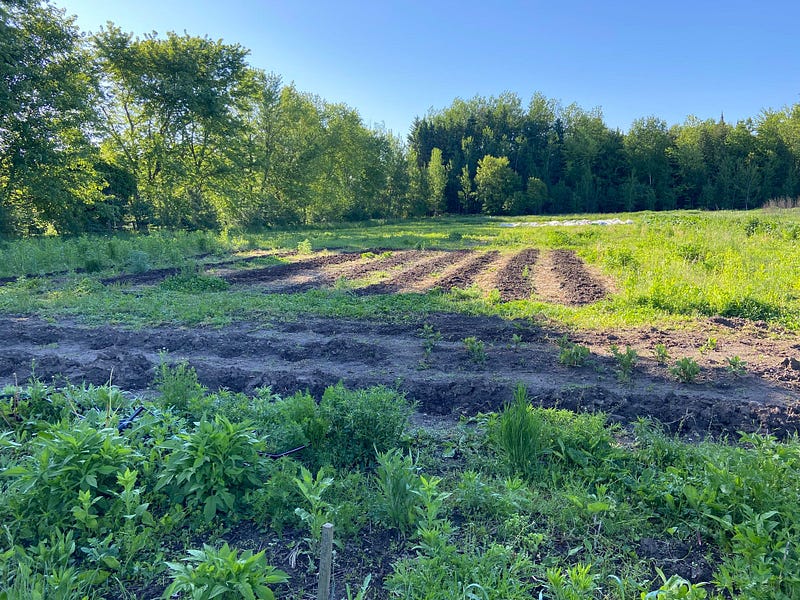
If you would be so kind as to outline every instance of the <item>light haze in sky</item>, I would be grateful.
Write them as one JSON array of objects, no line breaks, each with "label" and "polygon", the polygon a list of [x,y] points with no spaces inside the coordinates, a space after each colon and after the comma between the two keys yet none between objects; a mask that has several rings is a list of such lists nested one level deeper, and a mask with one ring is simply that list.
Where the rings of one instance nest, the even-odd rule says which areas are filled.
[{"label": "light haze in sky", "polygon": [[54,0],[54,4],[77,16],[78,27],[91,33],[109,21],[133,34],[174,31],[237,43],[251,50],[250,65],[280,75],[284,83],[294,83],[299,90],[316,94],[330,102],[343,102],[358,110],[367,125],[381,125],[405,137],[415,117],[449,106],[456,97],[495,96],[507,91],[518,93],[525,105],[536,91],[567,104],[575,102],[586,110],[601,107],[606,125],[626,131],[634,119],[651,115],[665,119],[669,125],[683,122],[690,113],[701,119],[725,117],[728,122],[757,117],[762,110],[800,103],[800,0],[791,1],[599,1],[399,1],[117,0]]}]

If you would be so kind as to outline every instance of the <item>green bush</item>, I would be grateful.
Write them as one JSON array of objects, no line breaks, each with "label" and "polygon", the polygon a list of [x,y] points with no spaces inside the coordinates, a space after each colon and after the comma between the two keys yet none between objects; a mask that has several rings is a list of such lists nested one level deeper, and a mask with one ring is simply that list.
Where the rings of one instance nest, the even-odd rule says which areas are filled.
[{"label": "green bush", "polygon": [[673,366],[669,368],[669,372],[678,379],[681,383],[691,383],[695,381],[700,372],[700,367],[696,361],[690,357],[684,357],[677,360]]},{"label": "green bush", "polygon": [[584,365],[590,353],[589,348],[585,346],[576,344],[568,340],[565,335],[557,341],[560,350],[559,355],[559,363],[571,367],[578,367]]},{"label": "green bush", "polygon": [[161,394],[160,403],[167,407],[171,407],[183,413],[198,412],[198,406],[202,405],[202,401],[207,391],[205,387],[200,384],[195,369],[186,362],[180,362],[171,367],[166,361],[166,357],[162,354],[160,363],[154,384],[156,388]]},{"label": "green bush", "polygon": [[193,294],[198,293],[219,292],[229,290],[230,284],[226,281],[218,277],[204,275],[193,272],[187,272],[168,277],[159,284],[159,288],[166,291],[189,293]]},{"label": "green bush", "polygon": [[227,543],[218,549],[204,544],[202,550],[188,550],[189,555],[181,563],[167,562],[173,581],[163,594],[163,598],[172,598],[179,594],[181,598],[196,600],[210,600],[214,598],[221,600],[274,600],[275,596],[270,586],[288,581],[288,575],[267,564],[263,551],[254,554],[249,550],[239,553],[235,550],[230,549]]},{"label": "green bush", "polygon": [[265,465],[266,475],[264,482],[260,487],[247,493],[246,502],[249,508],[248,513],[258,524],[267,525],[280,535],[287,526],[293,526],[297,524],[297,517],[295,510],[303,501],[303,497],[297,485],[296,480],[300,472],[300,463],[288,457],[284,457],[277,460],[269,462]]},{"label": "green bush", "polygon": [[367,466],[375,463],[375,452],[384,452],[391,448],[398,447],[413,408],[402,393],[381,386],[360,390],[347,390],[341,383],[325,390],[319,406],[319,414],[326,424],[325,437],[319,450],[322,456],[334,466],[338,468],[347,468],[355,466]]},{"label": "green bush", "polygon": [[258,453],[262,445],[253,435],[249,425],[232,423],[223,416],[217,415],[213,421],[201,420],[192,432],[179,434],[178,439],[164,444],[171,451],[160,475],[156,490],[164,489],[172,502],[185,503],[189,509],[196,509],[202,505],[203,515],[207,522],[213,520],[217,512],[227,513],[233,511],[239,499],[243,498],[246,492],[259,486],[262,480],[260,469],[261,458]]}]

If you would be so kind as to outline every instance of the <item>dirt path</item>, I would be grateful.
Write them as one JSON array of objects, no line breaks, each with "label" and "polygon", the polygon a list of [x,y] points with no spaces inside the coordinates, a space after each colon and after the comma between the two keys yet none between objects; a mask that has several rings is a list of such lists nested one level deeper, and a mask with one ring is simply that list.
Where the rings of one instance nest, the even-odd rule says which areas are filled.
[{"label": "dirt path", "polygon": [[[340,380],[353,387],[381,384],[399,388],[419,403],[420,412],[439,415],[469,414],[501,408],[517,382],[525,383],[536,403],[580,410],[602,410],[626,424],[643,415],[658,418],[676,431],[698,435],[760,430],[782,435],[800,426],[800,344],[796,335],[775,339],[774,333],[738,323],[709,321],[709,328],[719,339],[715,351],[699,354],[704,334],[652,330],[602,334],[584,334],[574,340],[589,346],[594,353],[586,367],[568,368],[559,364],[555,340],[562,332],[543,330],[528,322],[510,322],[495,318],[442,314],[418,323],[397,325],[366,321],[310,318],[295,322],[239,323],[223,328],[157,328],[135,331],[109,327],[87,328],[68,321],[51,324],[35,317],[0,317],[0,385],[28,378],[33,360],[37,376],[47,381],[56,376],[100,385],[110,380],[123,389],[142,392],[151,384],[160,353],[165,350],[170,361],[186,360],[195,367],[203,384],[214,390],[221,387],[247,392],[266,385],[283,394],[306,388],[319,397],[324,388]],[[694,353],[705,370],[697,384],[678,384],[649,355],[655,343],[664,343],[675,357]],[[631,383],[618,383],[608,349],[612,343],[634,345],[641,358]],[[461,341],[471,335],[485,341],[488,359],[485,364],[472,363]],[[425,364],[420,329],[427,322],[443,335]],[[726,372],[724,357],[735,354],[747,361],[749,372],[741,377]]]}]

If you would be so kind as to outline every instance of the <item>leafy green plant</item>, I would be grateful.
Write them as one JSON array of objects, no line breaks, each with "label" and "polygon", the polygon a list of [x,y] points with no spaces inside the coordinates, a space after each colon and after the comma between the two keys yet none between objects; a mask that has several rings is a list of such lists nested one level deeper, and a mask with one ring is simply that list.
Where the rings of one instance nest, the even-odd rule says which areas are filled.
[{"label": "leafy green plant", "polygon": [[668,371],[682,383],[689,383],[694,382],[700,373],[700,367],[694,359],[690,357],[684,357],[677,360],[672,367]]},{"label": "leafy green plant", "polygon": [[567,568],[565,572],[557,567],[551,567],[547,569],[546,574],[549,590],[555,600],[592,600],[595,596],[595,592],[597,588],[597,576],[591,572],[592,566],[588,564],[577,563],[573,566]]},{"label": "leafy green plant", "polygon": [[629,382],[638,359],[637,352],[628,345],[627,344],[625,351],[621,351],[617,345],[611,345],[611,352],[617,363],[617,376],[620,382]]},{"label": "leafy green plant", "polygon": [[420,502],[420,488],[419,469],[414,458],[411,454],[403,454],[399,449],[392,449],[382,453],[378,451],[377,456],[378,464],[375,475],[379,491],[379,507],[386,524],[399,530],[404,533],[408,533],[415,524],[418,517],[417,508]]},{"label": "leafy green plant", "polygon": [[173,502],[186,502],[190,510],[202,506],[204,519],[208,522],[213,520],[217,512],[231,512],[234,508],[238,498],[242,498],[248,490],[257,487],[261,482],[259,471],[261,443],[252,435],[252,431],[247,424],[232,423],[223,416],[217,415],[213,421],[201,420],[192,432],[179,434],[177,440],[165,443],[165,448],[170,451],[155,490],[165,490]]},{"label": "leafy green plant", "polygon": [[653,351],[653,355],[657,363],[663,365],[667,364],[670,358],[669,352],[664,344],[659,343],[654,347]]},{"label": "leafy green plant", "polygon": [[566,336],[562,336],[557,342],[560,349],[559,358],[559,363],[571,367],[578,367],[584,365],[590,353],[589,348],[572,342]]},{"label": "leafy green plant", "polygon": [[156,389],[161,393],[161,403],[165,406],[172,407],[183,413],[189,413],[205,396],[207,389],[200,384],[195,369],[186,362],[180,362],[171,367],[166,361],[166,356],[162,354],[154,384]]},{"label": "leafy green plant", "polygon": [[481,364],[485,363],[487,359],[487,355],[484,342],[474,336],[470,336],[463,339],[464,348],[472,361],[477,364]]},{"label": "leafy green plant", "polygon": [[423,338],[423,358],[420,364],[423,368],[427,368],[429,365],[429,361],[433,351],[438,343],[442,338],[442,334],[431,325],[427,323],[425,323],[419,335]]},{"label": "leafy green plant", "polygon": [[672,575],[667,579],[662,570],[656,567],[657,572],[662,581],[662,585],[656,590],[647,593],[641,592],[641,600],[700,600],[706,598],[707,594],[706,590],[704,589],[705,583],[701,583],[693,584],[689,581],[677,575]]},{"label": "leafy green plant", "polygon": [[321,497],[333,483],[335,478],[325,475],[325,469],[320,469],[315,477],[307,468],[301,466],[300,478],[295,478],[295,482],[307,504],[308,508],[296,507],[295,513],[310,531],[311,540],[315,543],[319,542],[323,524],[332,521],[335,510],[333,506]]},{"label": "leafy green plant", "polygon": [[717,338],[713,337],[708,337],[704,344],[700,346],[699,351],[703,354],[716,350],[718,343]]},{"label": "leafy green plant", "polygon": [[313,249],[312,245],[309,239],[307,238],[297,243],[296,249],[298,254],[303,255],[307,255],[312,253]]},{"label": "leafy green plant", "polygon": [[246,500],[251,518],[259,523],[267,525],[281,535],[286,527],[296,525],[297,517],[295,510],[304,500],[296,482],[300,468],[299,463],[288,457],[283,457],[267,464],[267,475],[262,485],[248,493]]},{"label": "leafy green plant", "polygon": [[439,491],[439,485],[442,480],[436,476],[431,476],[419,475],[420,482],[418,492],[421,502],[421,506],[417,506],[416,510],[419,516],[419,528],[430,529],[442,526],[439,516],[445,501],[452,493]]},{"label": "leafy green plant", "polygon": [[376,452],[384,452],[399,445],[413,407],[402,393],[381,386],[353,391],[347,390],[341,383],[326,389],[319,405],[319,414],[326,424],[325,436],[320,445],[319,451],[322,457],[326,457],[332,465],[339,468],[370,465],[375,462]]},{"label": "leafy green plant", "polygon": [[737,376],[741,376],[745,375],[747,371],[746,367],[747,363],[738,356],[726,357],[726,370],[730,373]]},{"label": "leafy green plant", "polygon": [[266,563],[263,551],[254,554],[249,550],[239,553],[229,547],[227,543],[218,549],[205,544],[202,550],[190,549],[186,558],[181,562],[167,562],[173,581],[163,594],[163,598],[170,598],[178,594],[183,598],[194,600],[209,600],[216,598],[223,600],[274,600],[275,596],[270,586],[288,581],[288,575]]},{"label": "leafy green plant", "polygon": [[151,267],[149,254],[147,252],[140,250],[134,250],[129,253],[125,267],[126,272],[137,274],[149,271]]}]

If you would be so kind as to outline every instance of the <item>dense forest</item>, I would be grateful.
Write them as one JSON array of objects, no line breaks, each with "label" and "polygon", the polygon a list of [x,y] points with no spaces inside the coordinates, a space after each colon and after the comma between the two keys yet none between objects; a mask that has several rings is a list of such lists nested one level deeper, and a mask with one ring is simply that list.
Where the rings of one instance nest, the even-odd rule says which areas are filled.
[{"label": "dense forest", "polygon": [[691,118],[674,127],[654,116],[636,120],[626,133],[606,127],[600,110],[589,111],[535,94],[526,107],[516,94],[456,101],[449,107],[416,119],[406,141],[385,131],[366,127],[355,109],[302,92],[247,63],[248,51],[239,45],[187,35],[135,37],[112,25],[86,37],[62,11],[40,0],[2,0],[0,14],[0,234],[72,233],[151,228],[259,228],[276,225],[456,213],[516,214],[687,208],[752,208],[772,198],[800,196],[800,104],[736,123]]}]

